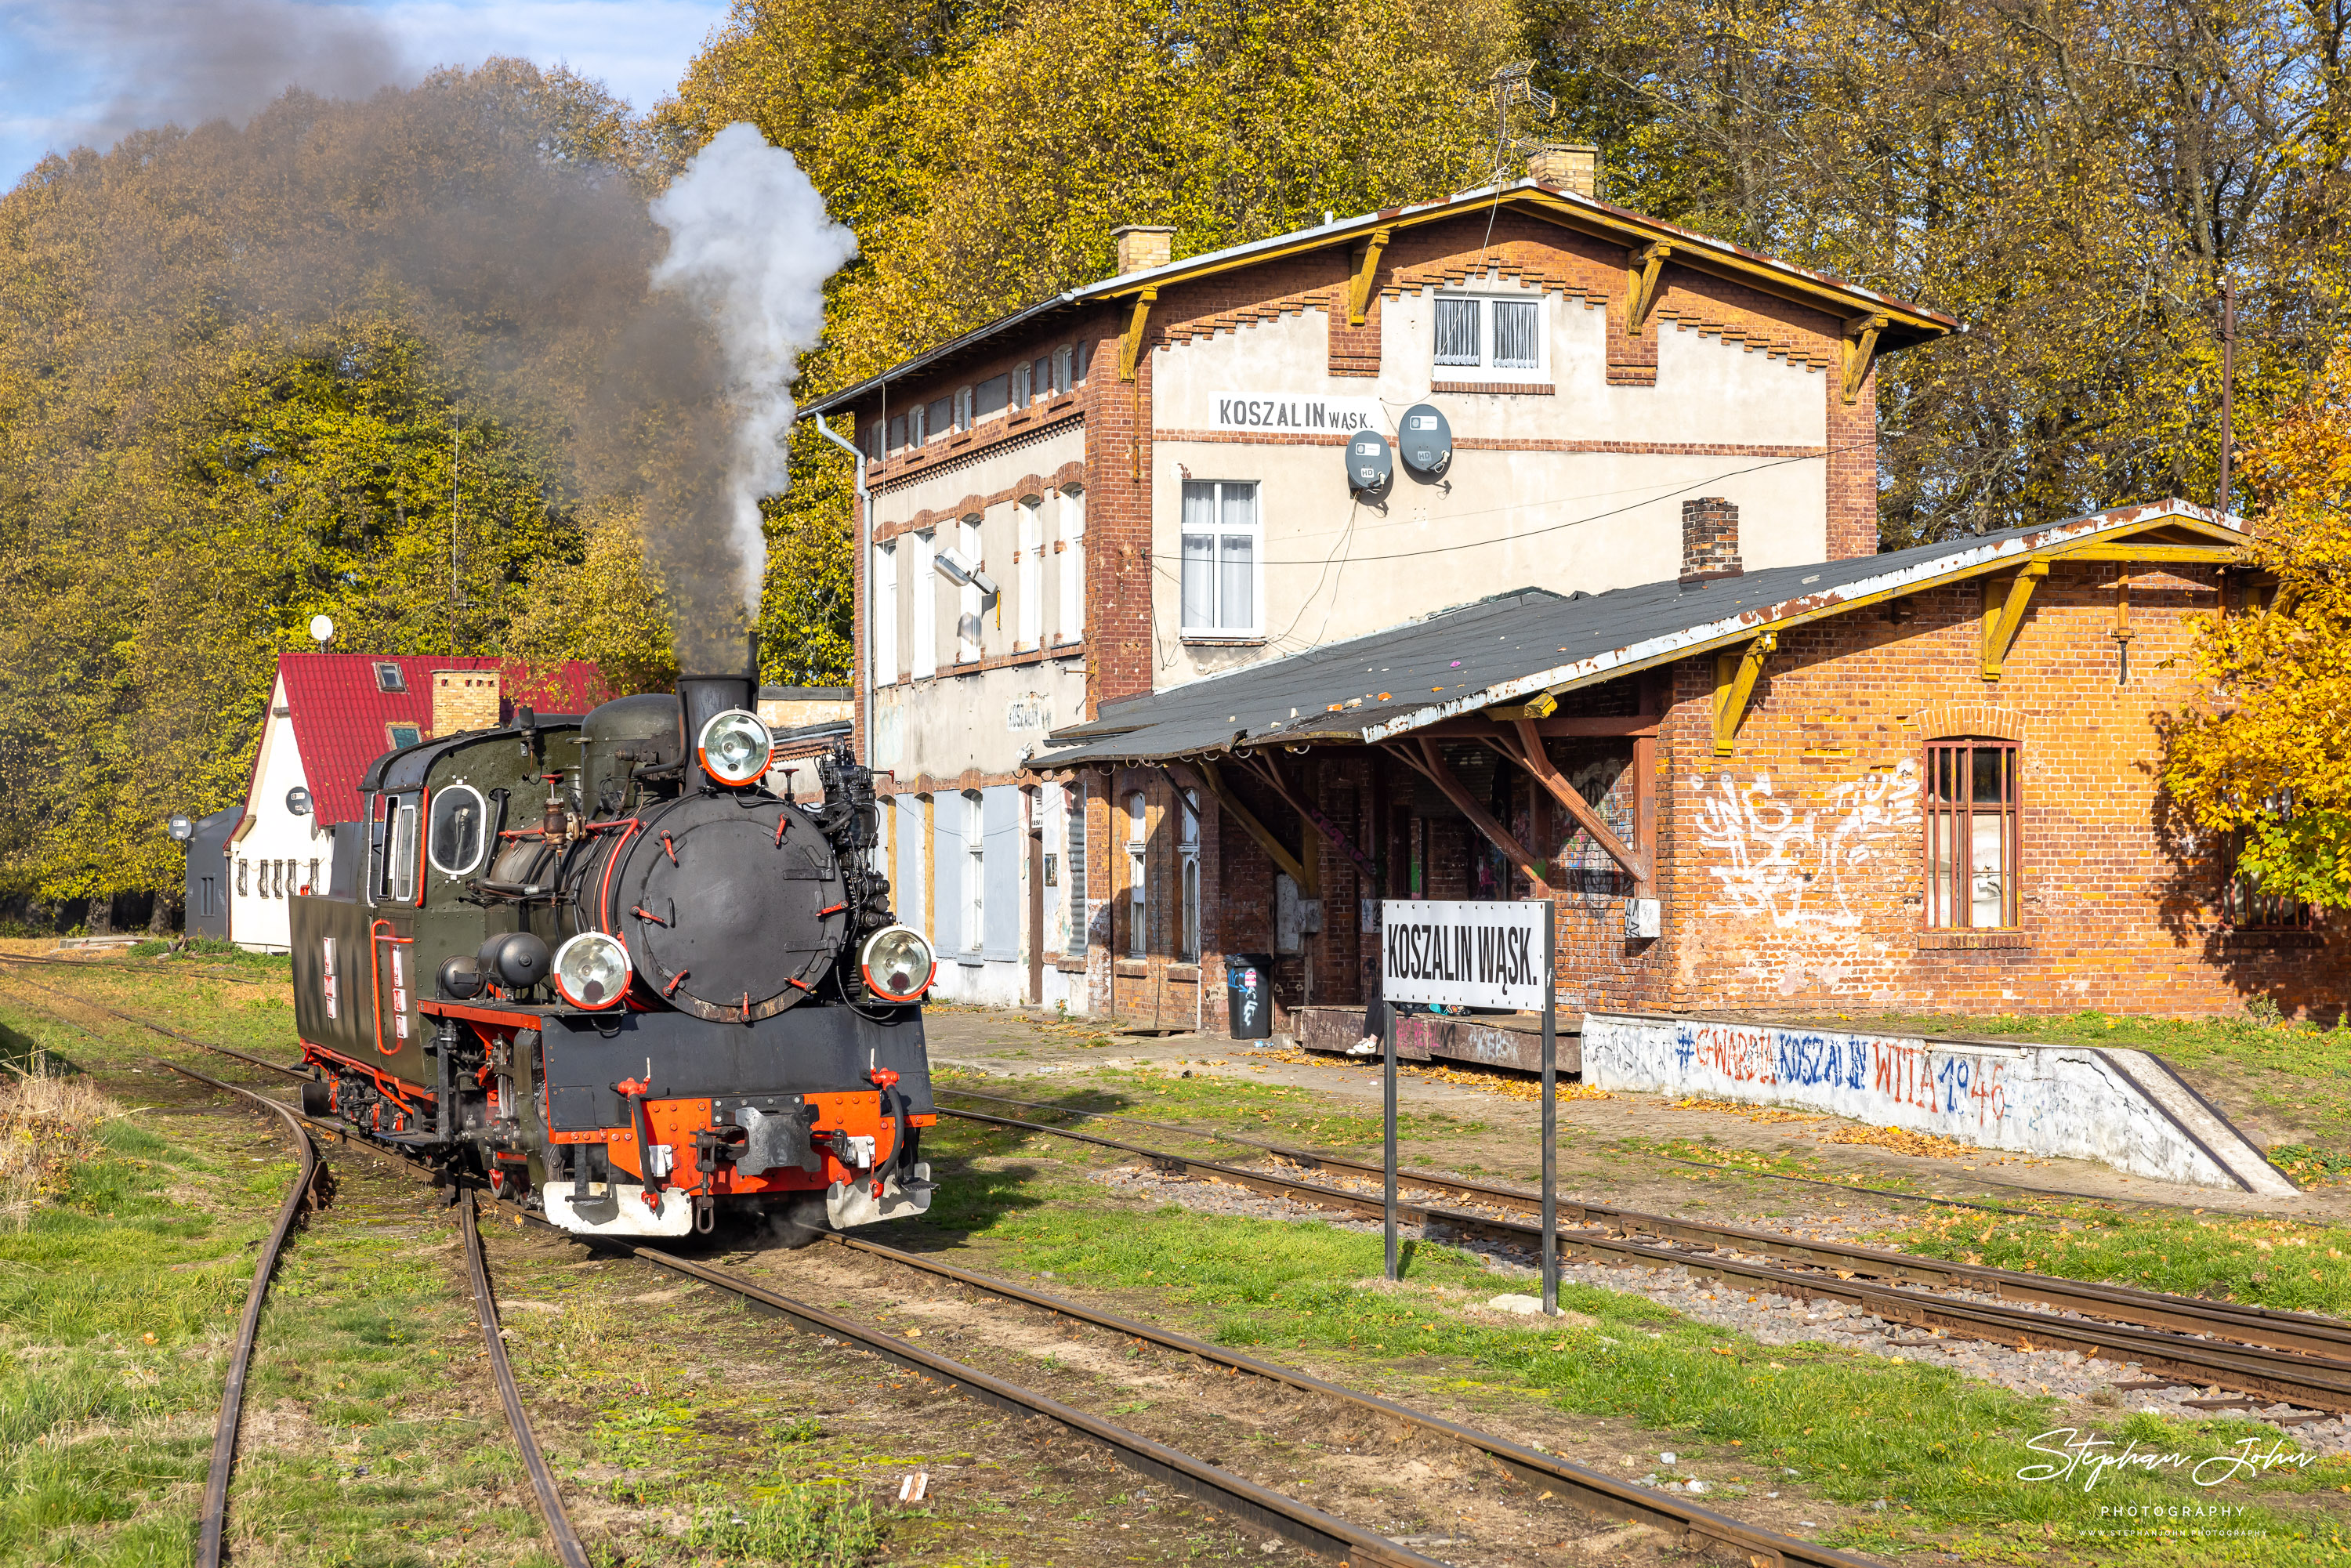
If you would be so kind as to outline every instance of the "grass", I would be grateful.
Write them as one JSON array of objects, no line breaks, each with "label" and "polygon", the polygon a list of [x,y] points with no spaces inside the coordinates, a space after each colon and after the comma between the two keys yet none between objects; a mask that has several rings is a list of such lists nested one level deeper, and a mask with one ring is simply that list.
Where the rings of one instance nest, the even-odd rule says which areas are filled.
[{"label": "grass", "polygon": [[[294,1169],[281,1141],[234,1115],[175,1124],[92,1096],[95,1107],[59,1182],[0,1244],[0,1564],[175,1564],[189,1562],[229,1340],[250,1284],[252,1260]],[[230,1514],[232,1548],[280,1563],[423,1564],[444,1542],[469,1542],[475,1563],[539,1562],[538,1521],[528,1510],[496,1502],[520,1477],[503,1443],[482,1444],[483,1422],[450,1397],[450,1341],[468,1332],[438,1262],[416,1256],[413,1238],[385,1233],[399,1219],[350,1196],[297,1240],[272,1291],[247,1396],[247,1426]]]},{"label": "grass", "polygon": [[[1384,1136],[1380,1113],[1338,1109],[1328,1096],[1311,1089],[1215,1077],[1186,1078],[1179,1069],[1097,1069],[1091,1072],[1089,1088],[1059,1087],[942,1070],[934,1074],[935,1086],[954,1105],[953,1091],[960,1089],[1078,1110],[1119,1113],[1155,1120],[1177,1122],[1261,1139],[1335,1149],[1376,1146]],[[1399,1138],[1438,1142],[1492,1131],[1490,1122],[1437,1112],[1399,1111]],[[968,1108],[1030,1119],[1030,1113],[981,1103]],[[1130,1126],[1123,1136],[1145,1131]]]},{"label": "grass", "polygon": [[[2170,1474],[2104,1479],[2092,1492],[2017,1478],[2037,1457],[2024,1443],[2056,1425],[2053,1401],[2024,1397],[1938,1367],[1809,1345],[1777,1348],[1687,1320],[1639,1296],[1574,1284],[1562,1290],[1563,1326],[1497,1326],[1463,1318],[1459,1307],[1507,1287],[1474,1257],[1441,1247],[1416,1248],[1404,1290],[1368,1288],[1382,1273],[1380,1238],[1322,1224],[1213,1217],[1166,1205],[1145,1217],[1112,1207],[1095,1185],[1040,1162],[1019,1174],[972,1168],[943,1185],[930,1218],[994,1255],[991,1262],[1106,1291],[1148,1291],[1223,1343],[1298,1352],[1413,1374],[1465,1394],[1529,1397],[1577,1415],[1622,1418],[1667,1437],[1682,1462],[1665,1475],[1698,1473],[1726,1500],[1797,1485],[1865,1511],[1834,1538],[1865,1550],[1900,1551],[1937,1546],[1973,1562],[2038,1562],[2064,1546],[2093,1547],[2102,1562],[2220,1561],[2278,1565],[2351,1560],[2351,1549],[2298,1504],[2323,1488],[2351,1487],[2351,1463],[2336,1458],[2208,1491]],[[2116,1542],[2095,1532],[2112,1526],[2101,1507],[2195,1506],[2217,1497],[2249,1511],[2234,1523],[2254,1533],[2177,1558],[2159,1541]],[[2116,1413],[2109,1437],[2203,1455],[2273,1432],[2228,1419],[2181,1421]],[[940,1142],[951,1148],[1005,1149],[1008,1140],[959,1128]]]},{"label": "grass", "polygon": [[2108,1281],[2152,1290],[2342,1317],[2351,1315],[2351,1229],[2254,1217],[2120,1211],[2105,1206],[2045,1204],[2034,1220],[1949,1210],[1878,1233],[1873,1240],[1927,1255],[2074,1279]]}]

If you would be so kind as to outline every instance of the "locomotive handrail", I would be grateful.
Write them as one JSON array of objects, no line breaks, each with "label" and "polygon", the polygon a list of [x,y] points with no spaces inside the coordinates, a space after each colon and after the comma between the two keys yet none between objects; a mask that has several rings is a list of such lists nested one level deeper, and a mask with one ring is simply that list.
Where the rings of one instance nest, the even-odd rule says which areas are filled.
[{"label": "locomotive handrail", "polygon": [[381,945],[388,942],[394,945],[413,945],[413,938],[386,934],[392,930],[392,922],[379,916],[370,922],[371,986],[375,1028],[375,1045],[381,1055],[397,1054],[400,1048],[398,1042],[388,1048],[383,1044],[383,994]]}]

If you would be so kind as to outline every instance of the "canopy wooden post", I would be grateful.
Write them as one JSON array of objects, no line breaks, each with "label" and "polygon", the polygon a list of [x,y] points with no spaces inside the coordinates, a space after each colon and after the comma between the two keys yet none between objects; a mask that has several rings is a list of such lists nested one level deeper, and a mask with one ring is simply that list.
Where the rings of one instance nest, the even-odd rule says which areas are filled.
[{"label": "canopy wooden post", "polygon": [[1417,737],[1416,747],[1410,742],[1387,748],[1428,779],[1481,834],[1528,876],[1535,896],[1548,897],[1554,891],[1546,873],[1548,868],[1471,797],[1442,758],[1435,740]]}]

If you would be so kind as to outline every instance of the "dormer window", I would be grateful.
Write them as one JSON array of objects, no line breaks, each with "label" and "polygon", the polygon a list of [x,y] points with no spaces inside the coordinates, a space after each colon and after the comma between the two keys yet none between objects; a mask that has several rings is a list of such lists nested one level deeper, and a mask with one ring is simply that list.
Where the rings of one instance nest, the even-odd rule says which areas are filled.
[{"label": "dormer window", "polygon": [[397,749],[417,745],[421,738],[421,727],[413,723],[391,723],[386,726],[387,741],[391,748]]},{"label": "dormer window", "polygon": [[403,671],[397,664],[379,663],[374,665],[375,679],[380,692],[389,694],[404,694],[407,690]]}]

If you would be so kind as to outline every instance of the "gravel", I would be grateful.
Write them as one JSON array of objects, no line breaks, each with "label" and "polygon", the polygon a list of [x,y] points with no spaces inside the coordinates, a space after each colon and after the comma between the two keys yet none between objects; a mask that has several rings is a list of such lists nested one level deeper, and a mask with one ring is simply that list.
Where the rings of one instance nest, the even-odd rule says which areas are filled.
[{"label": "gravel", "polygon": [[[2149,1375],[2136,1364],[2093,1360],[2075,1351],[2022,1350],[1887,1322],[1861,1308],[1746,1291],[1675,1266],[1616,1266],[1562,1258],[1561,1281],[1639,1295],[1700,1322],[1732,1330],[1769,1345],[1809,1343],[1949,1367],[1962,1375],[2022,1393],[2093,1404],[2117,1416],[2134,1410],[2189,1419],[2218,1414],[2266,1421],[2288,1431],[2304,1449],[2323,1454],[2351,1452],[2351,1422],[2339,1416],[2290,1425],[2282,1418],[2314,1414],[2284,1404],[2261,1404],[2223,1411],[2192,1408],[2186,1400],[2219,1396],[2222,1390],[2181,1385],[2121,1390],[2116,1385],[2145,1381]],[[1302,1202],[1124,1166],[1095,1176],[1116,1191],[1177,1203],[1196,1211],[1327,1224],[1336,1228],[1377,1234],[1382,1224],[1313,1207]],[[1536,1276],[1531,1250],[1478,1238],[1447,1234],[1445,1243],[1482,1257],[1488,1268],[1514,1281]],[[1991,1295],[1961,1291],[1936,1294],[1993,1303]],[[1418,1239],[1423,1228],[1400,1222],[1399,1237]]]}]

